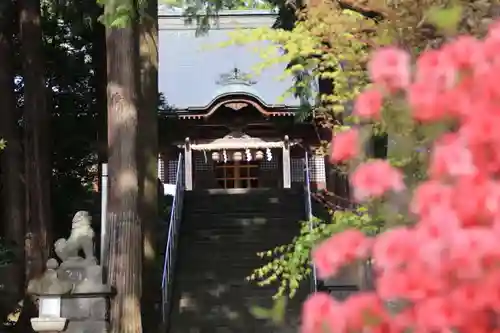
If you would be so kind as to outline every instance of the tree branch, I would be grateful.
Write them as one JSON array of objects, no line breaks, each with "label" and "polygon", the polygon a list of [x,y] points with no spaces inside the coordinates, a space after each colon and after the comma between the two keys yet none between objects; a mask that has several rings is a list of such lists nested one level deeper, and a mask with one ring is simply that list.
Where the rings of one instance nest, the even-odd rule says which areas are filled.
[{"label": "tree branch", "polygon": [[366,17],[374,19],[383,19],[388,18],[392,14],[389,8],[383,7],[379,4],[375,4],[373,0],[336,0],[339,5],[342,9],[348,9],[357,12]]}]

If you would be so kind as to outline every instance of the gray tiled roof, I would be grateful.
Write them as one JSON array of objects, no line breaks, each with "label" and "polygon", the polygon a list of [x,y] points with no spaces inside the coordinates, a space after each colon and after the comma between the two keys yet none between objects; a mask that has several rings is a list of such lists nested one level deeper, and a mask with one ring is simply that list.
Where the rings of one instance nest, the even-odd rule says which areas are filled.
[{"label": "gray tiled roof", "polygon": [[159,39],[159,84],[160,92],[164,93],[169,105],[178,109],[207,106],[217,95],[231,92],[253,94],[267,104],[283,104],[295,107],[299,104],[297,100],[290,96],[283,100],[282,95],[292,85],[292,79],[278,80],[287,64],[280,64],[267,69],[258,75],[252,75],[255,84],[248,85],[241,82],[223,86],[217,83],[221,75],[229,73],[236,68],[243,73],[254,73],[253,68],[262,61],[256,48],[265,47],[265,43],[242,46],[232,46],[225,48],[213,47],[217,44],[228,40],[228,32],[237,28],[249,28],[272,25],[276,16],[268,11],[241,11],[223,12],[219,14],[218,21],[213,25],[208,33],[199,37],[195,37],[196,25],[186,25],[180,11],[161,9],[159,23],[160,28]]}]

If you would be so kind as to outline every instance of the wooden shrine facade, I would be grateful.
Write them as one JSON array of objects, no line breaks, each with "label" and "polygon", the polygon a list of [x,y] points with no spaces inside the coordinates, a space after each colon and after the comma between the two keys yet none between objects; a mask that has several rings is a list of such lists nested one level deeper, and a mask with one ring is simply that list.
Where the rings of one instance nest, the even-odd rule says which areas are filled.
[{"label": "wooden shrine facade", "polygon": [[[297,122],[295,115],[298,109],[299,101],[293,96],[281,99],[281,95],[292,85],[293,79],[279,80],[287,64],[280,64],[266,69],[258,75],[251,75],[253,67],[262,61],[256,53],[242,46],[223,48],[209,48],[228,39],[228,31],[236,29],[250,29],[272,25],[276,17],[273,13],[262,11],[237,11],[221,12],[208,33],[200,37],[196,33],[196,26],[187,24],[181,14],[169,11],[159,12],[160,63],[159,70],[160,90],[166,97],[171,109],[161,112],[160,133],[160,178],[165,183],[174,183],[179,153],[184,154],[186,190],[220,188],[269,188],[276,187],[287,188],[304,185],[304,157],[306,151],[312,152],[319,142],[317,131],[312,125]],[[310,165],[312,182],[315,187],[325,188],[326,180],[324,157],[310,155]]]},{"label": "wooden shrine facade", "polygon": [[[243,188],[276,187],[289,188],[295,186],[302,186],[304,179],[304,157],[306,151],[312,152],[318,143],[316,132],[310,124],[298,123],[295,118],[296,109],[273,105],[267,105],[254,96],[237,93],[218,97],[205,109],[197,108],[165,115],[160,129],[163,141],[160,159],[160,178],[166,183],[174,183],[178,153],[184,154],[184,161],[186,190],[220,188]],[[313,154],[310,158],[310,167],[313,185],[318,188],[325,188],[326,180],[324,158]]]}]

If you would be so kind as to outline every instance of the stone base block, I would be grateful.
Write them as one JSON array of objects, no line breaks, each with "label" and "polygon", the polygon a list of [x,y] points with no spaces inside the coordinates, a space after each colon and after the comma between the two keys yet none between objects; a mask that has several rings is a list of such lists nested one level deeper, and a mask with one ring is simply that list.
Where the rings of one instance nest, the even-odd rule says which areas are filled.
[{"label": "stone base block", "polygon": [[74,321],[69,321],[66,330],[63,332],[68,333],[105,333],[109,332],[109,323],[102,321],[89,321],[91,320],[83,321],[76,321],[72,320]]},{"label": "stone base block", "polygon": [[62,301],[62,316],[69,319],[70,323],[74,320],[90,320],[105,321],[107,317],[108,305],[108,301],[106,297],[96,297],[94,298],[64,298]]}]

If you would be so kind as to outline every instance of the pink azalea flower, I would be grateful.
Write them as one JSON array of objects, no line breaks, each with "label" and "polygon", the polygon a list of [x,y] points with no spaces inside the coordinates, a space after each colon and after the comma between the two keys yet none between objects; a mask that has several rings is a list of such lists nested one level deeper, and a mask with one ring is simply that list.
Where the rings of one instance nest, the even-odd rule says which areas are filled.
[{"label": "pink azalea flower", "polygon": [[[356,102],[355,113],[360,117],[375,120],[379,119],[382,99],[381,91],[391,93],[398,91],[406,98],[415,122],[441,126],[447,120],[445,134],[434,140],[427,173],[428,179],[422,182],[413,190],[407,218],[411,225],[392,228],[373,238],[367,238],[360,231],[350,230],[332,236],[314,249],[312,256],[320,278],[327,278],[338,272],[343,266],[372,258],[374,263],[376,290],[355,295],[340,303],[329,300],[327,295],[313,296],[303,309],[303,333],[356,332],[398,333],[408,331],[420,333],[437,332],[500,333],[500,86],[497,81],[500,70],[500,20],[490,28],[486,39],[478,40],[469,36],[461,36],[438,49],[423,52],[416,61],[414,80],[410,78],[408,54],[396,48],[384,48],[375,52],[369,66],[370,75],[376,86],[362,93]],[[384,160],[372,160],[358,166],[350,176],[355,199],[362,200],[381,197],[388,191],[398,192],[405,188],[402,172]],[[338,160],[353,158],[354,134],[348,133],[337,141],[337,147],[332,147]],[[386,306],[391,300],[398,310],[388,311]]]},{"label": "pink azalea flower", "polygon": [[359,95],[356,100],[354,106],[354,110],[353,114],[362,118],[369,119],[379,119],[383,102],[383,97],[381,92],[375,88],[371,88],[366,90]]},{"label": "pink azalea flower", "polygon": [[437,178],[445,176],[450,176],[454,177],[472,175],[478,171],[474,164],[472,152],[468,148],[465,142],[457,134],[446,134],[437,141],[434,148],[431,158],[431,162],[429,168],[430,176]]},{"label": "pink azalea flower", "polygon": [[386,48],[381,48],[375,51],[368,65],[370,76],[373,82],[385,88],[390,92],[393,92],[399,89],[404,89],[409,85],[411,77],[410,76],[410,55],[406,52],[400,49],[392,47],[384,47]]},{"label": "pink azalea flower", "polygon": [[333,331],[343,332],[345,326],[342,317],[342,308],[329,294],[323,293],[317,293],[310,296],[305,302],[303,308],[303,314],[302,319],[301,332],[306,333],[314,333],[335,332]]},{"label": "pink azalea flower", "polygon": [[363,258],[367,256],[371,247],[372,243],[371,239],[367,238],[364,234],[357,230],[351,230],[335,235],[315,248],[312,254],[313,261],[316,267],[319,278],[327,278],[335,275],[343,266],[357,258]]},{"label": "pink azalea flower", "polygon": [[363,201],[370,197],[379,197],[391,190],[397,192],[402,191],[405,187],[401,171],[391,166],[388,161],[382,160],[373,160],[359,166],[352,174],[351,181],[354,188],[354,196],[359,201]]},{"label": "pink azalea flower", "polygon": [[343,132],[338,133],[333,137],[331,145],[330,160],[331,163],[342,162],[351,159],[359,154],[359,134],[358,130],[354,129],[350,129],[350,130]]}]

